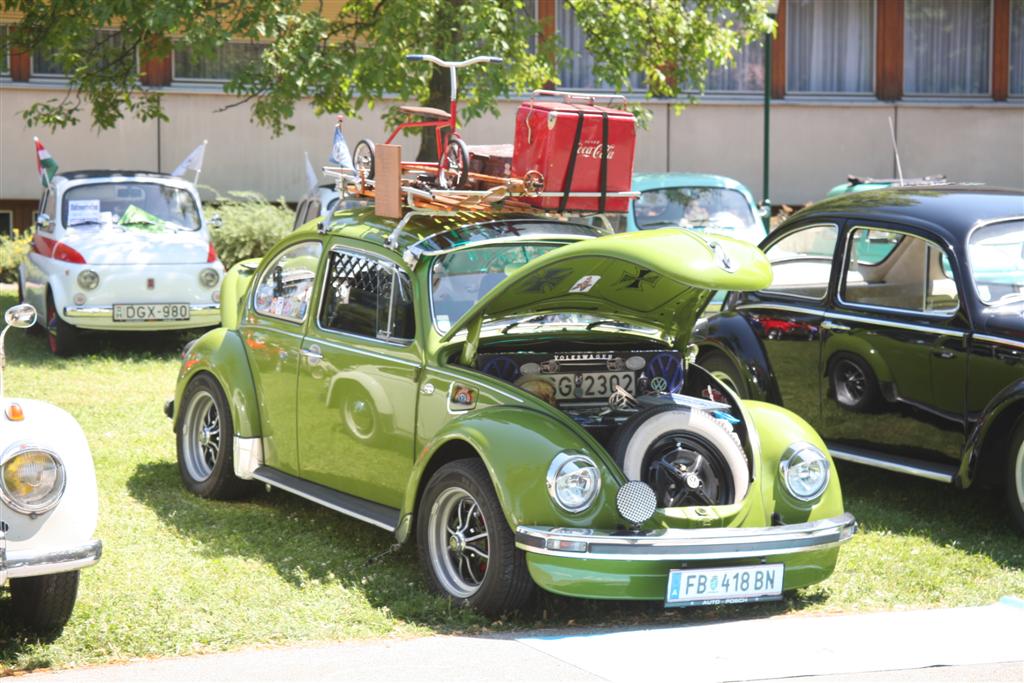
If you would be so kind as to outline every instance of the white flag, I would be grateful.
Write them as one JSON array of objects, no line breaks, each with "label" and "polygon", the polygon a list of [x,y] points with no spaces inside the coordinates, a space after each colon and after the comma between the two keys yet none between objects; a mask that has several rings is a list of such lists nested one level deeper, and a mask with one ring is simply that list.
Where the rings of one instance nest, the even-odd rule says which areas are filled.
[{"label": "white flag", "polygon": [[175,169],[171,175],[176,176],[183,176],[186,171],[193,170],[198,174],[201,170],[207,141],[205,139],[203,143],[196,147]]},{"label": "white flag", "polygon": [[308,183],[308,190],[313,190],[319,183],[319,179],[309,158],[308,152],[304,152],[305,156],[305,170]]}]

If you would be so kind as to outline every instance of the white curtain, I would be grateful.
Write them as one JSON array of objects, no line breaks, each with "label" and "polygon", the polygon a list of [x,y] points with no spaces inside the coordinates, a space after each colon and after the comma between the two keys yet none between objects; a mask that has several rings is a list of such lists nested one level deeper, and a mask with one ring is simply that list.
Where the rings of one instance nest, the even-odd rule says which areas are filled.
[{"label": "white curtain", "polygon": [[875,0],[790,0],[786,6],[787,20],[787,92],[838,93],[866,93],[872,91],[875,48]]},{"label": "white curtain", "polygon": [[1024,0],[1012,0],[1010,20],[1011,24],[1010,46],[1010,77],[1009,90],[1011,95],[1024,96]]},{"label": "white curtain", "polygon": [[763,41],[757,41],[743,46],[734,53],[734,62],[727,66],[722,67],[714,66],[709,63],[709,69],[705,89],[708,92],[764,92],[764,68],[765,46]]},{"label": "white curtain", "polygon": [[[576,20],[574,11],[560,1],[556,6],[556,30],[562,46],[575,53],[570,62],[561,65],[559,69],[560,87],[564,89],[593,89],[606,90],[611,88],[606,84],[597,82],[593,73],[594,58],[585,46],[585,37]],[[632,73],[629,84],[633,90],[643,90],[643,76],[639,73]]]},{"label": "white curtain", "polygon": [[991,47],[990,32],[992,0],[906,0],[904,28],[904,93],[912,94],[987,94],[990,90]]}]

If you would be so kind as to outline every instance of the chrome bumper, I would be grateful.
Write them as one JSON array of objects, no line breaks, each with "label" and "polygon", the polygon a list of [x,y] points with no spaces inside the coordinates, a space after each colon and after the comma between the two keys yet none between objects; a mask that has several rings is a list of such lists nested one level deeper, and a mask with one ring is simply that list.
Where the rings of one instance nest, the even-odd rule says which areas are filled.
[{"label": "chrome bumper", "polygon": [[[108,319],[113,320],[113,305],[102,305],[100,306],[64,306],[64,316],[71,320],[78,319],[85,320]],[[201,317],[206,317],[214,312],[219,315],[220,303],[211,303],[209,304],[193,304],[189,306],[191,315],[197,315]],[[132,321],[135,322],[187,322],[189,321],[157,320],[151,321]]]},{"label": "chrome bumper", "polygon": [[29,550],[9,551],[0,543],[0,586],[10,579],[66,572],[76,570],[96,564],[102,555],[102,541],[94,540],[83,545],[66,549],[41,551]]},{"label": "chrome bumper", "polygon": [[850,539],[858,527],[852,514],[845,513],[836,517],[804,523],[760,528],[737,528],[663,529],[636,532],[544,527],[519,526],[516,530],[516,546],[526,552],[568,558],[635,561],[682,561],[750,559],[815,551],[834,547]]}]

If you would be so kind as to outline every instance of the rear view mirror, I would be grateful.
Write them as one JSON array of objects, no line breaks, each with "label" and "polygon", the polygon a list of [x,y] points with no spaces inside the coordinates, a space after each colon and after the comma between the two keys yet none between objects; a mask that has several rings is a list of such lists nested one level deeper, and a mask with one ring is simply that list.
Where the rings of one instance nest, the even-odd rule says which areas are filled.
[{"label": "rear view mirror", "polygon": [[35,308],[30,304],[24,303],[10,307],[5,313],[4,318],[7,324],[13,327],[22,328],[27,328],[31,327],[35,324],[37,315]]},{"label": "rear view mirror", "polygon": [[36,218],[36,227],[41,230],[48,231],[52,230],[52,219],[48,214],[44,213],[39,213]]}]

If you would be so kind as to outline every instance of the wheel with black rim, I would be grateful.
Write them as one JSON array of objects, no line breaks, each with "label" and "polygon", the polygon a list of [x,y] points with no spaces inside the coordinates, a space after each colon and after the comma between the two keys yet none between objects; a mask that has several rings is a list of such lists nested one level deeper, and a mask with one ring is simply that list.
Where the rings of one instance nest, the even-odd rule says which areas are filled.
[{"label": "wheel with black rim", "polygon": [[363,178],[370,180],[374,179],[375,175],[375,146],[372,140],[367,139],[363,139],[357,142],[352,155],[353,164],[358,175]]},{"label": "wheel with black rim", "polygon": [[479,459],[456,460],[443,466],[432,476],[424,491],[417,512],[417,539],[420,558],[434,589],[448,596],[458,604],[468,606],[488,615],[500,615],[523,608],[532,597],[535,586],[528,573],[524,553],[515,547],[514,537],[506,522],[486,468]]},{"label": "wheel with black rim", "polygon": [[778,340],[782,337],[781,331],[775,328],[769,330],[767,335],[769,339],[774,340]]},{"label": "wheel with black rim", "polygon": [[746,495],[749,485],[749,466],[738,437],[731,428],[704,411],[687,409],[672,405],[661,405],[632,416],[616,433],[609,446],[609,450],[629,480],[645,481],[654,489],[660,507],[706,506],[725,505],[741,501]]},{"label": "wheel with black rim", "polygon": [[233,468],[233,423],[227,400],[219,384],[211,375],[203,373],[198,375],[190,382],[183,395],[180,415],[176,431],[179,472],[185,487],[194,494],[211,499],[233,499],[245,495],[250,488],[250,483],[236,477]]},{"label": "wheel with black rim", "polygon": [[716,379],[725,385],[740,398],[749,398],[749,391],[740,370],[724,353],[717,351],[710,351],[701,355],[697,364],[704,369]]},{"label": "wheel with black rim", "polygon": [[18,623],[37,635],[51,637],[58,635],[72,614],[76,600],[79,581],[79,571],[67,572],[11,579],[10,588],[13,610]]},{"label": "wheel with black rim", "polygon": [[1008,471],[1006,491],[1006,497],[1012,520],[1019,534],[1024,535],[1024,417],[1018,423],[1009,443],[1010,445],[1007,459]]},{"label": "wheel with black rim", "polygon": [[79,330],[66,322],[59,315],[52,296],[48,291],[47,296],[46,325],[48,345],[52,353],[61,357],[68,357],[74,355],[79,347]]},{"label": "wheel with black rim", "polygon": [[829,376],[832,393],[838,403],[843,407],[856,412],[867,412],[875,406],[880,394],[876,378],[874,373],[868,364],[861,359],[850,354],[843,353],[835,356],[830,364]]},{"label": "wheel with black rim", "polygon": [[444,154],[440,162],[438,177],[438,186],[444,189],[463,189],[467,185],[469,174],[469,166],[470,162],[468,148],[463,140],[452,136],[447,145]]}]

